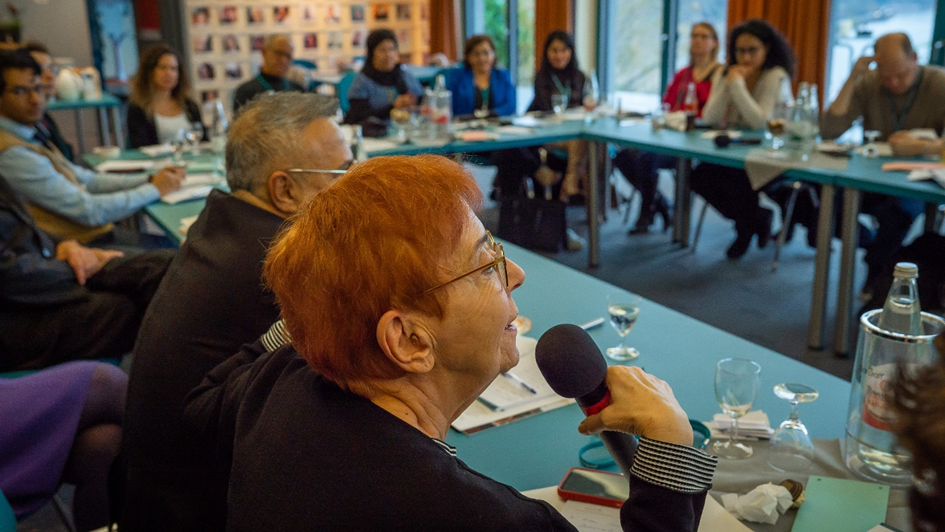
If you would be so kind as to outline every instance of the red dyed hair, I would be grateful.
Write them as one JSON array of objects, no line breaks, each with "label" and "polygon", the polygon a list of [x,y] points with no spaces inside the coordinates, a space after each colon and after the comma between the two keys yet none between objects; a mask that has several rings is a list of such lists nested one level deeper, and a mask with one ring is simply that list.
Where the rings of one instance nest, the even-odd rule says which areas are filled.
[{"label": "red dyed hair", "polygon": [[459,164],[440,156],[380,157],[355,165],[348,173],[302,208],[275,242],[266,259],[264,275],[276,296],[295,348],[316,372],[344,387],[377,379],[394,379],[404,374],[382,352],[376,340],[376,327],[381,316],[390,309],[413,310],[442,318],[444,290],[423,295],[423,291],[446,280],[441,267],[452,258],[468,221],[469,211],[479,212],[483,198],[473,178]]}]

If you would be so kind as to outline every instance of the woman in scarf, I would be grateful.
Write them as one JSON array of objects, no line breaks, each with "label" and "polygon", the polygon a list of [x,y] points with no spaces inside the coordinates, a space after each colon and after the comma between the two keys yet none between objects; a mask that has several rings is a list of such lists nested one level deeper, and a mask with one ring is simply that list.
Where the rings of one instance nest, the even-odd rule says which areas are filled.
[{"label": "woman in scarf", "polygon": [[367,39],[367,52],[365,64],[361,72],[353,81],[348,93],[350,109],[346,118],[347,123],[357,124],[371,117],[387,120],[392,109],[401,109],[416,105],[423,91],[419,81],[409,73],[402,69],[396,37],[392,31],[385,29],[379,29],[371,32]]}]

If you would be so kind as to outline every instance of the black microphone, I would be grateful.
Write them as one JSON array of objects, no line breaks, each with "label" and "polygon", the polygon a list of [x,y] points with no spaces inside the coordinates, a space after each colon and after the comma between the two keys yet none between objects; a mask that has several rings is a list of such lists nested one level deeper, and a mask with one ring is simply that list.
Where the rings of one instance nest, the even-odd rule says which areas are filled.
[{"label": "black microphone", "polygon": [[758,138],[748,138],[732,137],[726,134],[719,134],[714,139],[716,146],[720,148],[724,148],[733,144],[752,145],[759,145],[762,143],[762,139]]},{"label": "black microphone", "polygon": [[[538,341],[536,348],[536,361],[540,371],[551,388],[561,396],[575,399],[586,415],[596,414],[611,403],[611,398],[605,382],[607,365],[602,354],[589,334],[579,326],[570,324],[562,324],[553,327],[543,334]],[[637,446],[637,439],[628,434],[612,431],[603,431],[600,435],[601,440],[623,473],[629,478],[630,469]]]}]

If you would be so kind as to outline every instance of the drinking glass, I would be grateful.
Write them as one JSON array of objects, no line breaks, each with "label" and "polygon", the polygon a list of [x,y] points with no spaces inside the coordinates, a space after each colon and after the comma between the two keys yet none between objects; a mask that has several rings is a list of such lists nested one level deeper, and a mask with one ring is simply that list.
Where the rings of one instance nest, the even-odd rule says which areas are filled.
[{"label": "drinking glass", "polygon": [[191,154],[197,155],[199,151],[199,145],[202,139],[204,130],[201,122],[194,122],[190,124],[190,128],[185,131],[185,139],[189,146]]},{"label": "drinking glass", "polygon": [[609,358],[619,361],[633,360],[639,356],[639,350],[626,346],[624,339],[636,322],[640,311],[640,297],[630,293],[616,293],[607,296],[607,308],[611,324],[621,339],[618,346],[607,348],[606,353]]},{"label": "drinking glass", "polygon": [[551,94],[551,100],[552,108],[556,116],[557,115],[561,115],[567,108],[567,96],[563,94],[557,93]]},{"label": "drinking glass", "polygon": [[177,165],[183,164],[183,156],[184,148],[187,143],[188,131],[186,128],[178,128],[177,134],[172,143],[173,163]]},{"label": "drinking glass", "polygon": [[812,463],[814,455],[814,448],[806,426],[798,419],[798,404],[815,401],[819,395],[818,391],[807,385],[796,383],[781,383],[774,386],[774,392],[776,396],[790,402],[791,408],[789,419],[782,422],[771,438],[768,455],[768,464],[776,470],[784,472],[798,472],[803,473],[808,471]]},{"label": "drinking glass", "polygon": [[737,441],[738,431],[738,418],[748,413],[759,393],[761,367],[753,361],[740,358],[729,358],[718,361],[715,379],[715,392],[717,400],[724,413],[732,417],[732,426],[727,440],[716,440],[713,444],[713,453],[720,457],[732,459],[742,459],[750,457],[753,452],[752,447],[745,443]]},{"label": "drinking glass", "polygon": [[880,131],[874,130],[866,130],[863,134],[867,141],[866,145],[863,149],[863,157],[874,158],[879,156],[878,146],[875,143],[876,138],[880,137]]}]

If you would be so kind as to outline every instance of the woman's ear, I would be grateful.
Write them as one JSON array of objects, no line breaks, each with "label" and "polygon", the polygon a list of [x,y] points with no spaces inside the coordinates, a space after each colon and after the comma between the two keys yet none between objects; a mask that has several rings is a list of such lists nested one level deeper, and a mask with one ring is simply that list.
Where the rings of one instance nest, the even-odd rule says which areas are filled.
[{"label": "woman's ear", "polygon": [[379,319],[376,331],[378,344],[389,360],[403,370],[409,373],[427,373],[433,368],[435,361],[433,350],[433,338],[419,316],[397,310],[389,310]]}]

